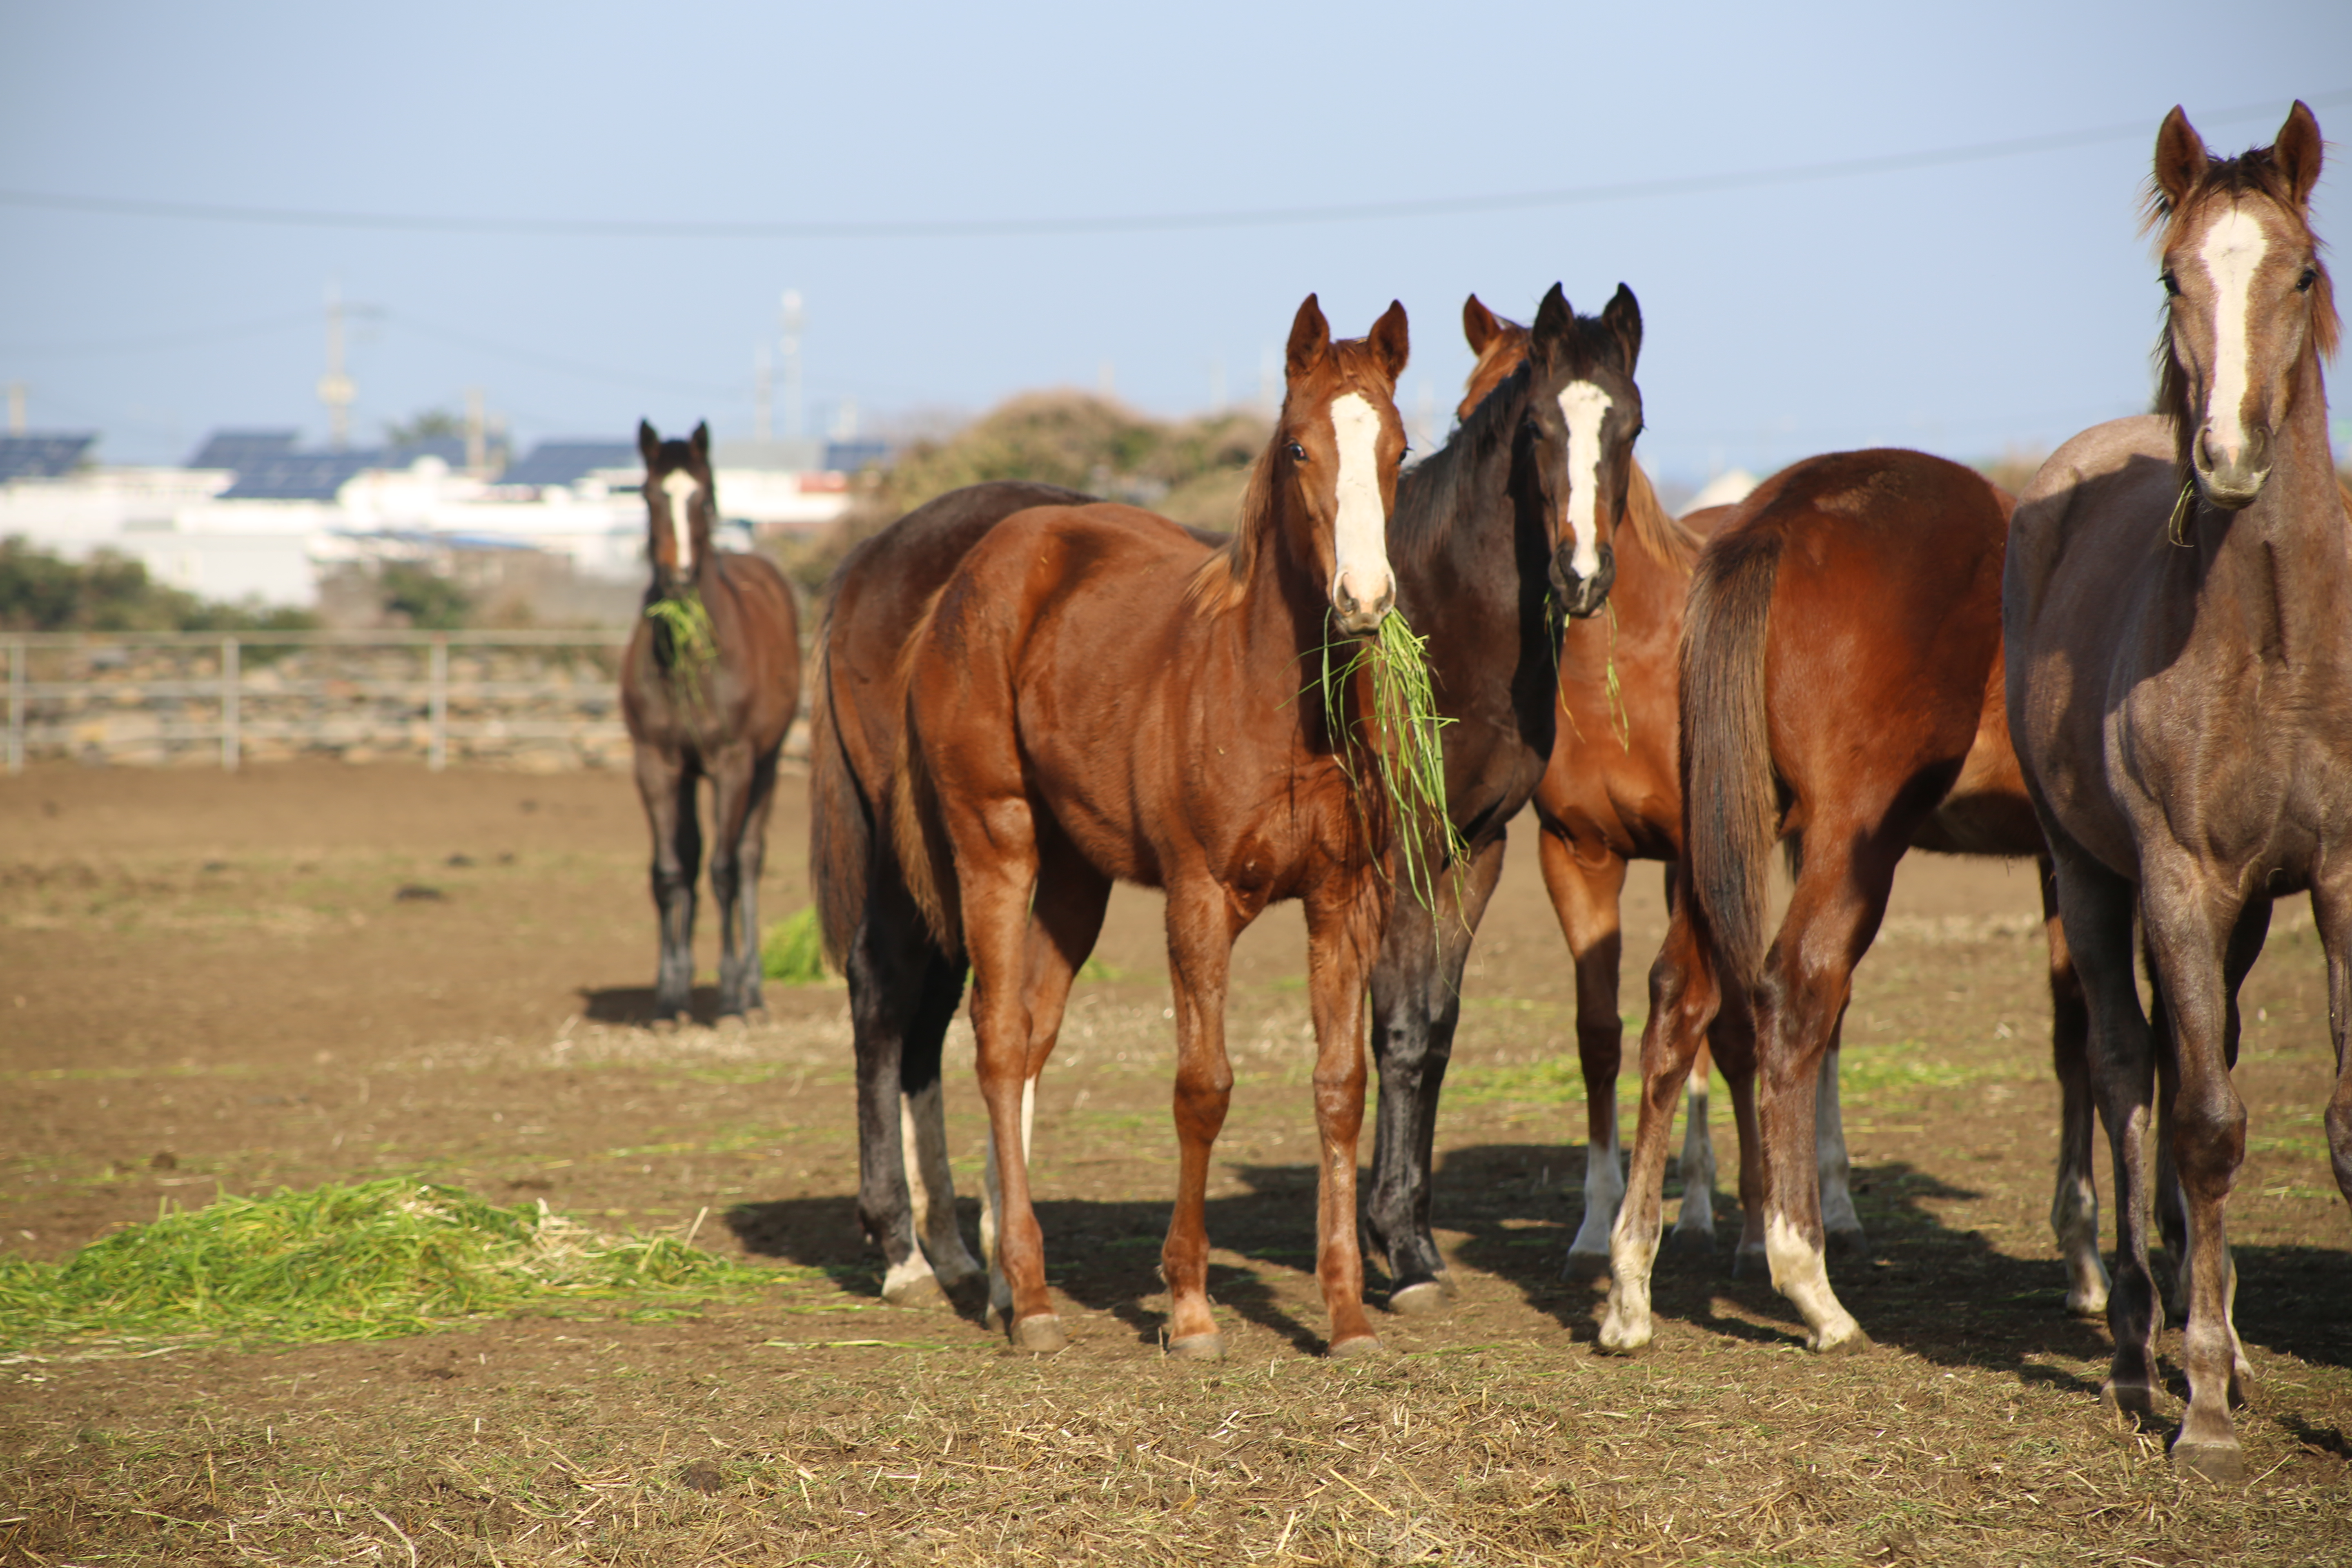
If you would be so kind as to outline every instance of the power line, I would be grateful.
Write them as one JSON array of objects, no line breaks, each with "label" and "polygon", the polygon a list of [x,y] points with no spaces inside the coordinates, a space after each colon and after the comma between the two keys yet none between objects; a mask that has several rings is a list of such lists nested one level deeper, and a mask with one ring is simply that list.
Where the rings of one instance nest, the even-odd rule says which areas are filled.
[{"label": "power line", "polygon": [[[845,220],[804,223],[493,217],[305,209],[162,201],[0,188],[0,205],[173,220],[320,228],[579,238],[874,240],[1049,237],[1190,231],[1438,217],[1754,189],[1990,161],[2094,145],[2148,134],[2145,119],[2093,128],[1933,149],[1718,174],[1611,183],[1506,194],[1287,207],[1006,218]],[[2224,123],[2277,110],[2275,100],[2206,112],[2208,123]],[[2352,89],[2305,97],[2315,107],[2352,101]]]},{"label": "power line", "polygon": [[426,338],[541,370],[642,390],[655,388],[706,396],[740,397],[746,389],[741,385],[696,382],[641,374],[614,367],[593,365],[481,338],[425,321],[404,311],[381,310],[381,319]]},{"label": "power line", "polygon": [[75,342],[0,343],[0,353],[22,355],[50,354],[99,354],[144,352],[236,341],[277,333],[296,326],[315,325],[315,312],[278,316],[241,324],[130,339]]}]

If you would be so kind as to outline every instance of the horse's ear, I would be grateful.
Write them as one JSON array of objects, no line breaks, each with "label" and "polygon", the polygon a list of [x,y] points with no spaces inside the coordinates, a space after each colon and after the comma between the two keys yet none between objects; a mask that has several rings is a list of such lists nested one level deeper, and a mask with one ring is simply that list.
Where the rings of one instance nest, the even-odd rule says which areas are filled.
[{"label": "horse's ear", "polygon": [[2296,100],[2275,141],[2273,153],[2282,173],[2286,176],[2294,202],[2298,208],[2305,207],[2320,174],[2324,146],[2315,116],[2304,101]]},{"label": "horse's ear", "polygon": [[2203,141],[2189,123],[2182,109],[2176,104],[2161,124],[2156,146],[2154,179],[2168,211],[2175,210],[2206,174],[2211,161]]},{"label": "horse's ear", "polygon": [[1407,313],[1401,301],[1392,300],[1391,304],[1374,323],[1367,338],[1393,388],[1408,362],[1410,350]]},{"label": "horse's ear", "polygon": [[698,423],[691,437],[692,450],[698,461],[707,467],[709,449],[709,434],[707,421]]},{"label": "horse's ear", "polygon": [[1643,339],[1643,324],[1637,299],[1622,281],[1601,314],[1601,322],[1619,343],[1622,355],[1622,370],[1629,376],[1633,375]]},{"label": "horse's ear", "polygon": [[658,434],[649,422],[641,418],[637,437],[638,448],[649,476],[655,469],[660,444]]},{"label": "horse's ear", "polygon": [[1559,283],[1555,282],[1543,297],[1532,325],[1529,349],[1530,356],[1549,364],[1559,347],[1574,331],[1575,313]]},{"label": "horse's ear", "polygon": [[1311,292],[1302,303],[1294,320],[1286,349],[1286,368],[1288,375],[1295,379],[1317,365],[1328,351],[1330,341],[1328,323],[1320,308],[1318,297]]},{"label": "horse's ear", "polygon": [[1501,331],[1501,324],[1490,309],[1485,306],[1474,292],[1466,298],[1463,310],[1463,324],[1465,339],[1475,354],[1483,354],[1487,347]]}]

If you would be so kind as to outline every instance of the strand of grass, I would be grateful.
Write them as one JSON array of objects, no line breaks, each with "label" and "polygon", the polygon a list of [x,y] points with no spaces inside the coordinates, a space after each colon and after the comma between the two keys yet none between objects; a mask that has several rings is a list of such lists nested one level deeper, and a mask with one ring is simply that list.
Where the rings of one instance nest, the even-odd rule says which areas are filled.
[{"label": "strand of grass", "polygon": [[[1401,612],[1392,611],[1381,620],[1376,639],[1326,640],[1321,648],[1320,693],[1327,714],[1347,714],[1346,691],[1359,671],[1370,668],[1372,710],[1351,721],[1377,759],[1378,784],[1396,828],[1397,848],[1405,886],[1427,908],[1435,910],[1437,871],[1444,865],[1462,867],[1467,847],[1451,817],[1447,803],[1442,730],[1454,721],[1436,711],[1424,638],[1412,633]],[[1355,790],[1366,787],[1349,759],[1355,747],[1343,744],[1339,759]],[[1334,648],[1345,649],[1346,658],[1335,666]]]},{"label": "strand of grass", "polygon": [[251,1197],[227,1194],[198,1209],[173,1212],[99,1240],[60,1265],[0,1258],[0,1348],[107,1335],[117,1339],[215,1338],[291,1342],[365,1340],[430,1331],[456,1321],[600,1300],[673,1301],[730,1294],[780,1283],[779,1273],[705,1254],[674,1235],[612,1237],[533,1205],[498,1206],[457,1189],[401,1177]]}]

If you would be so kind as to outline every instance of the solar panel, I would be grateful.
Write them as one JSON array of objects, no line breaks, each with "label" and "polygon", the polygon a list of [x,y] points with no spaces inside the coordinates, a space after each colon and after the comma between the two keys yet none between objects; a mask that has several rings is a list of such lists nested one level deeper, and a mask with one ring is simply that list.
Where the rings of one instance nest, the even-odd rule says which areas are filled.
[{"label": "solar panel", "polygon": [[0,437],[0,481],[26,478],[54,478],[72,471],[97,439],[95,432]]},{"label": "solar panel", "polygon": [[299,439],[299,431],[289,430],[224,430],[214,433],[184,466],[193,468],[212,468],[240,469],[249,463],[290,452]]},{"label": "solar panel", "polygon": [[639,468],[642,460],[635,443],[603,441],[542,441],[520,461],[507,468],[498,482],[508,485],[571,485],[596,469]]}]

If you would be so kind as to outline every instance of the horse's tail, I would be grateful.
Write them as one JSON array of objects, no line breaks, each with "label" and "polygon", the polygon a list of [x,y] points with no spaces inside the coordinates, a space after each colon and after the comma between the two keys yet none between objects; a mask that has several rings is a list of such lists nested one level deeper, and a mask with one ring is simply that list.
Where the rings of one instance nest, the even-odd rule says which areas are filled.
[{"label": "horse's tail", "polygon": [[[893,840],[906,886],[937,945],[952,959],[962,952],[959,887],[951,849],[940,814],[936,784],[916,731],[909,685],[904,677],[908,661],[902,658],[898,687],[904,705],[894,760],[891,810]],[[928,614],[907,646],[910,653],[929,628]]]},{"label": "horse's tail", "polygon": [[825,955],[835,973],[845,973],[852,945],[865,913],[875,867],[875,803],[868,800],[856,775],[839,729],[830,673],[830,614],[819,625],[817,666],[811,718],[810,863],[813,889]]},{"label": "horse's tail", "polygon": [[1687,601],[1680,664],[1681,766],[1688,887],[1709,931],[1720,965],[1743,987],[1752,984],[1760,971],[1764,948],[1769,855],[1778,837],[1776,785],[1769,745],[1765,682],[1765,658],[1769,609],[1783,545],[1779,531],[1752,529],[1717,539],[1697,563]]}]

